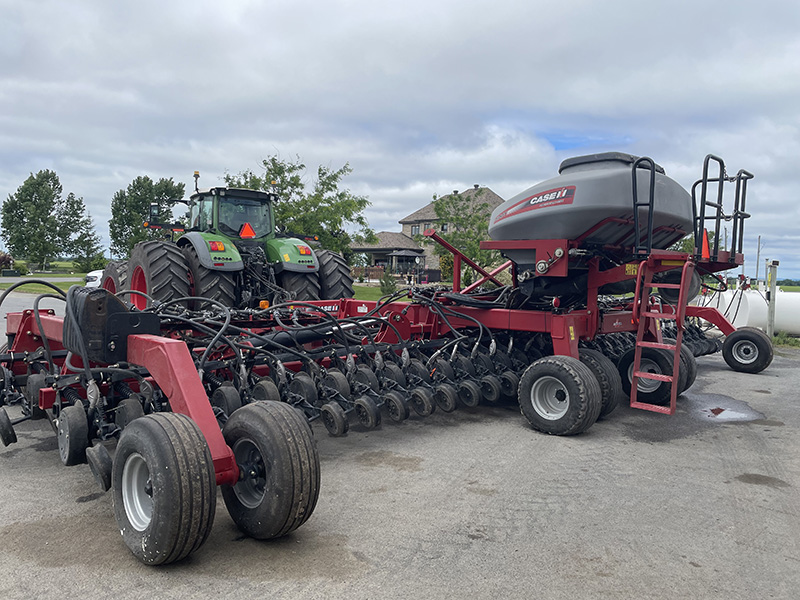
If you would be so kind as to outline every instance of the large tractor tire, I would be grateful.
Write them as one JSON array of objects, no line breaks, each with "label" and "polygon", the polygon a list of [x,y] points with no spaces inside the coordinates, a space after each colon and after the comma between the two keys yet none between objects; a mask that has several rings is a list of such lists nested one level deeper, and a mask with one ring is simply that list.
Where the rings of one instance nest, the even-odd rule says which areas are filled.
[{"label": "large tractor tire", "polygon": [[225,504],[232,519],[245,534],[257,539],[270,539],[283,536],[298,528],[312,515],[318,499],[320,484],[320,468],[319,457],[312,432],[303,415],[286,403],[265,401],[252,403],[236,411],[222,428],[225,440],[232,450],[241,474],[239,481],[233,485],[223,485],[221,489]]},{"label": "large tractor tire", "polygon": [[188,275],[189,270],[185,257],[177,245],[168,242],[154,241],[146,241],[138,244],[134,247],[128,266],[129,279],[128,284],[130,289],[147,294],[150,298],[137,294],[131,294],[131,303],[139,309],[144,309],[152,305],[152,301],[166,302],[189,296],[190,287]]},{"label": "large tractor tire", "polygon": [[213,460],[205,439],[199,427],[187,416],[175,413],[159,413],[136,419],[121,434],[113,462],[112,481],[115,517],[124,542],[137,559],[148,565],[168,564],[182,559],[199,549],[206,541],[213,525],[217,495]]},{"label": "large tractor tire", "polygon": [[294,300],[301,301],[320,300],[320,285],[317,273],[308,273],[284,271],[280,276],[280,285],[287,291],[295,294]]},{"label": "large tractor tire", "polygon": [[[189,244],[182,248],[189,270],[191,296],[207,298],[216,301],[229,308],[235,306],[236,296],[234,273],[209,269],[201,265],[198,255],[194,247]],[[213,304],[200,301],[193,301],[193,308],[197,310],[213,307]]]},{"label": "large tractor tire", "polygon": [[128,261],[110,261],[105,268],[101,280],[101,287],[115,294],[125,289],[127,284],[128,266]]},{"label": "large tractor tire", "polygon": [[317,250],[316,254],[319,264],[320,299],[330,299],[351,298],[354,296],[353,284],[353,279],[350,273],[350,269],[344,259],[340,254],[326,250]]},{"label": "large tractor tire", "polygon": [[574,435],[585,431],[596,421],[602,410],[602,391],[597,379],[591,369],[577,359],[567,356],[549,356],[537,360],[526,369],[520,380],[518,395],[521,411],[533,428],[541,432],[554,435]]}]

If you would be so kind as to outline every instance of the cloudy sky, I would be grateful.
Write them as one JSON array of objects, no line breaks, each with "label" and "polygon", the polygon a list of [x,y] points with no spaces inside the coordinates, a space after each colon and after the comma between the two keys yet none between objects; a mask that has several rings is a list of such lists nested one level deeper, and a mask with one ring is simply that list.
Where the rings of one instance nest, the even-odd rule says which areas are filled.
[{"label": "cloudy sky", "polygon": [[350,164],[354,171],[344,182],[353,191],[371,198],[368,220],[376,230],[400,230],[397,221],[439,194],[480,183],[507,199],[536,182],[555,175],[560,161],[569,156],[612,150],[651,156],[686,187],[698,178],[706,153],[722,156],[733,174],[743,167],[756,174],[749,191],[745,247],[749,275],[755,273],[756,237],[762,235],[762,256],[781,260],[779,276],[800,278],[800,3],[791,1],[615,0],[508,1],[448,0],[391,2],[356,0],[190,1],[0,1],[0,196],[7,199],[32,171],[55,169],[65,189],[83,197],[106,242],[111,196],[140,175],[171,177],[191,187],[193,170],[201,170],[201,185],[216,185],[224,172],[255,168],[266,155],[299,156],[308,166]]}]

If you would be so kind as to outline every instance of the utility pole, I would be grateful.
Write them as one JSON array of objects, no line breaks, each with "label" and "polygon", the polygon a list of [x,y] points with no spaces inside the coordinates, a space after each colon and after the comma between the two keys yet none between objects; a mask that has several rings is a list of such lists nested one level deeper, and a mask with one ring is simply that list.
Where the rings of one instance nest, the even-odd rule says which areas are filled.
[{"label": "utility pole", "polygon": [[779,264],[779,261],[776,260],[769,262],[768,267],[767,281],[768,285],[767,298],[768,304],[767,327],[767,332],[766,332],[771,340],[774,336],[775,309],[776,299],[776,290],[777,268]]},{"label": "utility pole", "polygon": [[758,281],[758,276],[760,261],[761,239],[761,235],[758,236],[757,248],[756,271],[755,276],[756,284]]}]

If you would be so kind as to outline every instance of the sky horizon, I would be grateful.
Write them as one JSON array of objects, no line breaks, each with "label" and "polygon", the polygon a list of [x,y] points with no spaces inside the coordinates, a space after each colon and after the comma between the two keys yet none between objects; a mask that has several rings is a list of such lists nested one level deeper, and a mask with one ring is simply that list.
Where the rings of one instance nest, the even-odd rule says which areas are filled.
[{"label": "sky horizon", "polygon": [[373,202],[365,214],[374,230],[400,231],[399,220],[438,196],[480,184],[508,199],[539,181],[555,176],[561,160],[572,156],[610,151],[650,156],[687,189],[699,178],[706,153],[722,156],[731,175],[744,168],[756,175],[749,187],[744,249],[747,275],[755,275],[757,237],[762,236],[760,275],[764,259],[780,260],[778,278],[800,278],[800,203],[797,199],[796,165],[800,141],[800,4],[767,0],[756,5],[740,1],[674,2],[525,2],[450,0],[385,5],[361,0],[188,2],[14,2],[1,0],[0,35],[0,194],[4,202],[32,172],[56,170],[65,191],[82,197],[107,248],[111,197],[138,176],[170,177],[193,190],[193,171],[201,171],[201,188],[221,184],[224,173],[255,170],[266,156],[300,157],[313,175],[318,165],[353,167],[343,186]]}]

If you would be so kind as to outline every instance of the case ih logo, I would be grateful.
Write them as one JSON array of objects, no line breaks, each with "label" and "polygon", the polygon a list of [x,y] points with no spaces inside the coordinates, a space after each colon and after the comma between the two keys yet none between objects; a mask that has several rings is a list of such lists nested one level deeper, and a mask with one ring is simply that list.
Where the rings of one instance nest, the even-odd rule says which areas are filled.
[{"label": "case ih logo", "polygon": [[572,203],[575,195],[576,186],[565,186],[533,195],[522,200],[500,213],[495,220],[495,223],[508,217],[535,209]]}]

